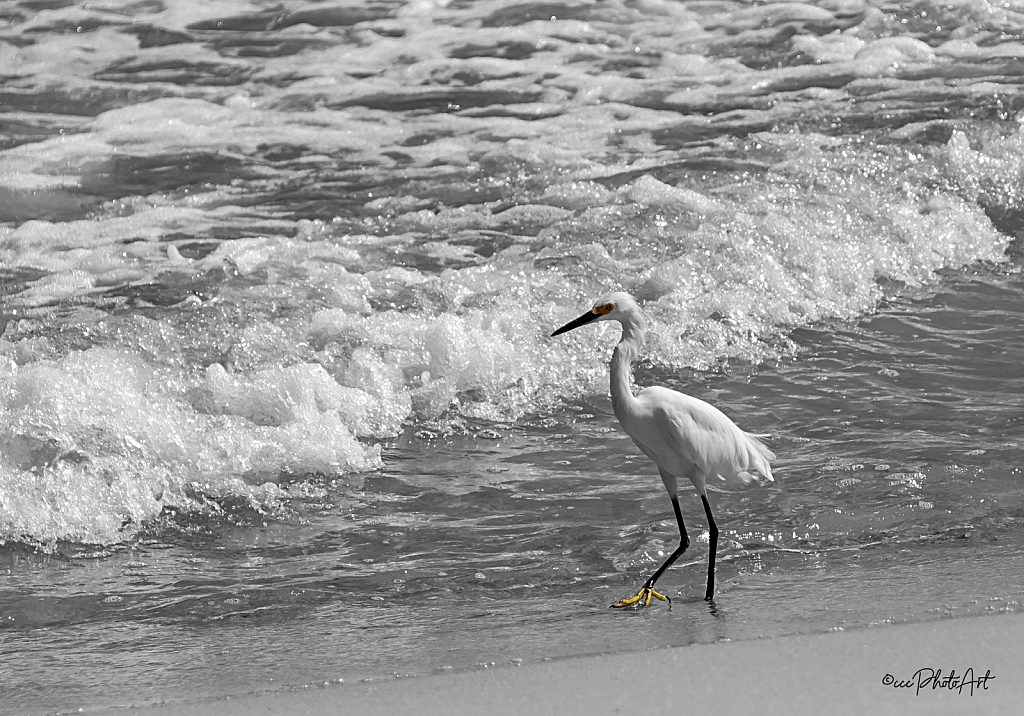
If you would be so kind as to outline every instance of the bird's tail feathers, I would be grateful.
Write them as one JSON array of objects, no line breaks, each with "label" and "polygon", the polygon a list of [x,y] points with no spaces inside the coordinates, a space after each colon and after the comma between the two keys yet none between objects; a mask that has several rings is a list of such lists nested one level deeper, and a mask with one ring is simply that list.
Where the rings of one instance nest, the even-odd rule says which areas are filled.
[{"label": "bird's tail feathers", "polygon": [[774,481],[774,477],[771,470],[770,461],[775,459],[775,454],[761,442],[761,438],[766,436],[757,435],[746,433],[753,451],[750,468],[769,481]]},{"label": "bird's tail feathers", "polygon": [[769,468],[763,473],[759,467],[752,465],[750,470],[746,470],[732,473],[716,473],[707,479],[707,485],[712,486],[717,489],[727,488],[741,488],[764,479],[774,481]]},{"label": "bird's tail feathers", "polygon": [[774,460],[776,456],[762,441],[771,437],[771,434],[759,434],[745,433],[754,445],[760,454],[767,460]]},{"label": "bird's tail feathers", "polygon": [[711,467],[707,472],[707,484],[717,488],[728,487],[741,487],[760,480],[774,482],[774,478],[769,461],[776,457],[756,436],[748,433],[742,433],[746,437],[745,448],[745,455],[742,449],[743,443],[737,446],[740,450],[735,462],[731,461],[720,465]]}]

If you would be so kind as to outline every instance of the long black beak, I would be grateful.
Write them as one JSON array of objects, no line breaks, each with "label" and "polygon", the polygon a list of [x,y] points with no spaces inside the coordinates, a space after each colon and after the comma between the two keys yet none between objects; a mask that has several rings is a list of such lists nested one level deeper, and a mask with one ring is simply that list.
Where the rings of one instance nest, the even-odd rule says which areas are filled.
[{"label": "long black beak", "polygon": [[551,336],[553,337],[577,328],[593,321],[600,317],[600,314],[596,313],[593,311],[589,311],[561,327],[552,333]]}]

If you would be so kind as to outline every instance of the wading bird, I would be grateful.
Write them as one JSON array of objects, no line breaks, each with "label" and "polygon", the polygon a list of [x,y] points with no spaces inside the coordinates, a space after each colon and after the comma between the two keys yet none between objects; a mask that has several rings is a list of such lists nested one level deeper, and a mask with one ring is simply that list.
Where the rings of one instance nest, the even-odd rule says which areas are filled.
[{"label": "wading bird", "polygon": [[743,431],[718,409],[702,400],[659,386],[647,387],[634,396],[630,387],[632,366],[645,339],[646,319],[632,296],[623,292],[614,292],[597,301],[591,310],[555,331],[553,337],[595,321],[617,320],[623,331],[610,362],[610,390],[614,412],[622,427],[644,454],[656,463],[672,503],[680,534],[680,545],[642,586],[637,594],[611,605],[614,609],[636,604],[649,605],[652,597],[670,602],[669,598],[654,590],[655,583],[690,545],[677,497],[678,478],[688,478],[700,495],[709,525],[709,560],[705,600],[713,600],[715,585],[715,561],[719,533],[708,501],[706,487],[709,479],[737,483],[752,482],[755,471],[768,480],[773,480],[769,462],[776,456],[755,437]]}]

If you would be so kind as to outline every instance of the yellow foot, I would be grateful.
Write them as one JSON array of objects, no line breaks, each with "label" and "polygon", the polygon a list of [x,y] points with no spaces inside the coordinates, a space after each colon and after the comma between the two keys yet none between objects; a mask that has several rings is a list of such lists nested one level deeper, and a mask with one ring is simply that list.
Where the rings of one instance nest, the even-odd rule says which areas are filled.
[{"label": "yellow foot", "polygon": [[641,588],[639,592],[634,596],[623,600],[617,603],[611,605],[611,608],[620,608],[636,604],[639,606],[638,602],[643,602],[643,606],[649,606],[653,596],[662,601],[666,601],[671,604],[670,598],[657,592],[651,588],[646,586]]}]

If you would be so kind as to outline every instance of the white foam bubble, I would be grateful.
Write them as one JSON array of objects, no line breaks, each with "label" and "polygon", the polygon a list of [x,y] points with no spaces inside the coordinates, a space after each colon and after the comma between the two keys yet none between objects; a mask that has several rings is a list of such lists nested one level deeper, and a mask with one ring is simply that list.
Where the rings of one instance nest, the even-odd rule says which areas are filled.
[{"label": "white foam bubble", "polygon": [[698,192],[686,188],[670,186],[649,175],[643,175],[629,185],[624,194],[630,201],[657,207],[663,206],[678,210],[702,214],[715,214],[725,212],[725,207]]}]

